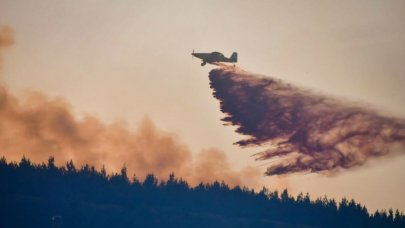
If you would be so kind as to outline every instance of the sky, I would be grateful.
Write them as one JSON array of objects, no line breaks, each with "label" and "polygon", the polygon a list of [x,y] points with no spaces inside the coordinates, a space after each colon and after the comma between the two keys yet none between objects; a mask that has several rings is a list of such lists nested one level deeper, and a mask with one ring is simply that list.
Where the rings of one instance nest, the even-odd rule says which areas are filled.
[{"label": "sky", "polygon": [[[199,60],[191,57],[192,50],[203,52],[219,51],[228,56],[234,51],[238,52],[238,66],[253,73],[275,77],[289,83],[343,99],[361,103],[385,115],[400,118],[405,118],[405,64],[405,1],[382,1],[313,1],[127,1],[11,0],[0,0],[0,25],[9,26],[14,30],[16,42],[14,46],[5,51],[3,67],[0,79],[14,94],[23,94],[26,89],[40,91],[50,96],[60,96],[70,103],[77,118],[90,114],[109,124],[118,121],[126,122],[131,129],[136,129],[143,118],[148,117],[159,129],[176,134],[194,153],[214,146],[225,152],[234,167],[256,166],[264,171],[266,167],[250,156],[261,148],[240,148],[233,143],[244,137],[234,132],[234,127],[224,126],[220,119],[224,116],[219,109],[219,102],[212,97],[212,91],[209,87],[208,73],[214,66],[201,67]],[[405,199],[401,196],[405,190],[405,156],[397,156],[371,161],[365,166],[333,176],[325,176],[317,174],[296,174],[280,177],[261,177],[263,184],[269,187],[288,187],[291,193],[308,192],[314,196],[343,197],[354,198],[372,210],[380,208],[397,208],[405,212]]]}]

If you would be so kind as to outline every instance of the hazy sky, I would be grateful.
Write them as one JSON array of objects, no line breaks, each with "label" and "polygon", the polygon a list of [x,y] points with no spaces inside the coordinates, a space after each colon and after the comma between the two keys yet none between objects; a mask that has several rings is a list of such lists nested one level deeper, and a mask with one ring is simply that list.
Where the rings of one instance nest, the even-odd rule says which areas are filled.
[{"label": "hazy sky", "polygon": [[[405,118],[405,1],[372,1],[219,1],[98,1],[42,0],[0,0],[0,24],[13,27],[17,44],[7,51],[1,79],[14,93],[21,93],[26,89],[36,89],[52,96],[61,96],[71,103],[76,115],[92,114],[107,122],[124,119],[133,129],[144,116],[149,116],[160,129],[176,133],[195,152],[205,148],[215,147],[224,150],[235,166],[242,167],[248,164],[258,166],[250,156],[261,148],[241,149],[232,144],[242,137],[235,133],[233,127],[224,127],[220,120],[223,116],[208,84],[207,76],[212,66],[201,67],[198,59],[191,60],[191,51],[220,51],[229,56],[234,50],[239,53],[239,66],[248,71],[260,74],[273,76],[294,84],[357,102],[364,102],[387,115]],[[345,172],[333,177],[298,174],[283,178],[265,178],[264,184],[270,187],[276,183],[289,187],[293,193],[309,191],[314,196],[327,195],[333,197],[353,197],[373,210],[379,208],[398,208],[405,211],[405,156],[398,156],[372,162],[367,166]]]}]

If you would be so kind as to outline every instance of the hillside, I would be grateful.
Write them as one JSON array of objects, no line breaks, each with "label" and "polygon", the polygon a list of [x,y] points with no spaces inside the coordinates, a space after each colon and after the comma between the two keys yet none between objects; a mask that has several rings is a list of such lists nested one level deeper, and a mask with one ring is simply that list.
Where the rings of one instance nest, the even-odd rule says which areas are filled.
[{"label": "hillside", "polygon": [[142,182],[136,178],[128,179],[125,166],[118,174],[108,175],[104,169],[97,171],[94,167],[86,166],[77,169],[71,161],[63,167],[55,166],[54,158],[50,157],[47,164],[33,164],[24,157],[19,163],[7,162],[4,158],[0,160],[0,227],[164,227],[405,227],[405,216],[398,211],[383,211],[370,214],[365,207],[352,200],[344,199],[340,202],[326,198],[311,200],[308,194],[303,194],[293,197],[286,190],[281,193],[264,188],[259,193],[245,187],[230,188],[224,183],[217,182],[190,187],[187,182],[170,175],[167,181],[158,181],[151,173]]}]

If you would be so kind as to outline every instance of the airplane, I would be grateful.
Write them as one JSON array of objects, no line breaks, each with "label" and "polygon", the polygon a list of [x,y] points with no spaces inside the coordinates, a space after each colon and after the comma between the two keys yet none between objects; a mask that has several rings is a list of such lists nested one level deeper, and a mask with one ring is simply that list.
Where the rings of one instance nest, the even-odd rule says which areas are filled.
[{"label": "airplane", "polygon": [[237,61],[237,53],[235,52],[234,51],[230,57],[230,58],[225,57],[222,53],[218,52],[204,53],[195,53],[193,49],[192,57],[193,56],[202,59],[201,67],[202,65],[203,67],[206,63],[210,63],[211,64],[217,62],[225,62],[236,63]]}]

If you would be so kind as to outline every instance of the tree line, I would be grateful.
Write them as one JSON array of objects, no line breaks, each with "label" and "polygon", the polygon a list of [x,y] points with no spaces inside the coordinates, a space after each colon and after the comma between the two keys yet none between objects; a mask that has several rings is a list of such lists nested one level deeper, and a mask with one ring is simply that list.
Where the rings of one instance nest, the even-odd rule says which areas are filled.
[{"label": "tree line", "polygon": [[370,213],[366,207],[353,200],[343,198],[340,202],[324,197],[312,199],[308,193],[294,197],[288,193],[287,189],[281,192],[264,188],[256,193],[253,189],[241,186],[230,188],[225,182],[201,183],[196,186],[190,186],[186,181],[171,174],[166,181],[159,180],[152,174],[147,175],[141,182],[136,176],[129,178],[125,167],[118,173],[107,174],[105,169],[98,170],[88,165],[77,168],[71,160],[65,166],[57,167],[54,158],[50,157],[47,163],[35,164],[25,157],[19,162],[8,162],[4,157],[0,159],[0,227],[165,227],[405,227],[405,215],[397,210],[382,210]]}]

